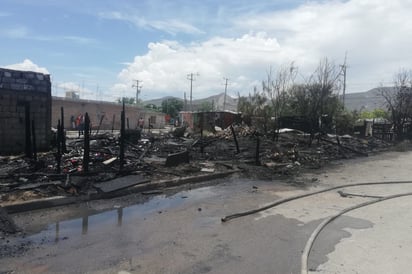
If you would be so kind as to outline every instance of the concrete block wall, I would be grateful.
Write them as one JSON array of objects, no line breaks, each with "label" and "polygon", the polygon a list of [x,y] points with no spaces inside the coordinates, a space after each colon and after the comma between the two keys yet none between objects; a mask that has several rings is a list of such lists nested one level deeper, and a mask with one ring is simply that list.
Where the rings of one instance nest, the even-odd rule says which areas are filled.
[{"label": "concrete block wall", "polygon": [[[111,130],[112,128],[113,115],[115,115],[114,129],[120,129],[120,117],[122,109],[122,104],[101,101],[74,99],[59,97],[52,97],[52,126],[57,127],[58,120],[61,118],[61,106],[64,110],[64,123],[66,130],[71,130],[71,116],[75,119],[80,114],[88,113],[92,124],[92,129],[97,129],[101,118],[103,116],[102,123],[100,129],[103,130]],[[149,111],[145,109],[130,105],[125,105],[126,118],[129,118],[129,128],[133,129],[137,128],[138,119],[141,117],[145,120],[145,128],[148,128],[148,118],[155,117],[154,122],[152,119],[152,126],[155,128],[164,128],[165,124],[165,114],[157,112]]]},{"label": "concrete block wall", "polygon": [[25,151],[25,106],[28,105],[30,109],[30,120],[34,120],[36,131],[36,137],[37,149],[40,151],[49,149],[51,133],[50,135],[51,119],[51,89],[50,76],[41,73],[20,71],[6,69],[0,68],[0,154],[8,154],[21,153]]}]

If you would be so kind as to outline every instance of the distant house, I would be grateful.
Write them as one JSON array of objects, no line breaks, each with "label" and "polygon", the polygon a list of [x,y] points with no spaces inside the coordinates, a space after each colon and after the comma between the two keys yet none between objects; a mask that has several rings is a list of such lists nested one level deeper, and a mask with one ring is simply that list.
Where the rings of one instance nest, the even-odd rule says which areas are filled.
[{"label": "distant house", "polygon": [[[102,130],[120,129],[120,116],[122,109],[122,104],[113,102],[109,102],[92,100],[76,99],[64,97],[52,97],[52,126],[57,127],[58,120],[61,118],[61,109],[63,106],[64,114],[64,125],[67,130],[73,130],[72,121],[78,116],[87,112],[91,121],[92,127],[94,129],[98,128]],[[126,128],[133,129],[138,128],[138,121],[141,116],[144,120],[144,127],[161,128],[165,127],[165,114],[133,105],[125,104],[126,124]]]},{"label": "distant house", "polygon": [[386,119],[382,118],[376,118],[372,119],[359,119],[356,123],[354,129],[354,134],[360,137],[365,137],[372,136],[384,140],[389,140],[387,141],[393,140],[394,136],[393,127],[393,123],[392,123]]},{"label": "distant house", "polygon": [[36,142],[36,148],[39,150],[47,150],[50,143],[51,134],[50,130],[51,126],[51,87],[50,76],[42,73],[12,70],[0,68],[0,154],[12,154],[25,152],[30,154],[32,149],[33,135],[32,136],[34,126],[34,135]]}]

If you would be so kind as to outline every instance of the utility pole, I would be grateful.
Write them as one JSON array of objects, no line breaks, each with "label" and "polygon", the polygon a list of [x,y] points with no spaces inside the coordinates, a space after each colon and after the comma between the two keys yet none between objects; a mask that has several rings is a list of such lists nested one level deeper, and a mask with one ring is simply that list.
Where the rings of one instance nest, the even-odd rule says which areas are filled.
[{"label": "utility pole", "polygon": [[184,110],[187,111],[187,103],[186,92],[184,92]]},{"label": "utility pole", "polygon": [[[194,77],[195,75],[192,73],[191,73],[187,75],[187,78],[190,82],[190,111],[193,111],[192,104],[192,97],[193,81],[195,80]],[[196,74],[197,77],[200,74]]]},{"label": "utility pole", "polygon": [[230,79],[226,78],[222,78],[225,80],[225,87],[224,98],[223,111],[225,111],[226,103],[227,90],[228,80]]},{"label": "utility pole", "polygon": [[139,83],[143,82],[139,80],[133,80],[137,83],[136,84],[131,86],[136,88],[136,105],[138,104],[138,100],[139,94],[141,91],[142,86],[139,85]]}]

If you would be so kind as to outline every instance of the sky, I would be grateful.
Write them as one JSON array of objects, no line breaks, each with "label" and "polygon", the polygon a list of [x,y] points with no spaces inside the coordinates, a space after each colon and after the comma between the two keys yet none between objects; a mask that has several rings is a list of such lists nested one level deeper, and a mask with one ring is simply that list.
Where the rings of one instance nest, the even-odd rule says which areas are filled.
[{"label": "sky", "polygon": [[347,72],[347,92],[362,92],[381,85],[391,85],[395,74],[402,69],[412,69],[412,15],[412,0],[355,0],[343,1],[269,0],[169,0],[87,0],[0,0],[0,67],[41,72],[51,75],[53,96],[64,96],[65,91],[73,90],[79,92],[81,98],[114,101],[120,97],[135,97],[137,79],[141,90],[139,98],[145,100],[166,96],[189,97],[191,83],[187,75],[193,74],[192,90],[193,100],[224,92],[226,77],[228,81],[227,91],[230,96],[248,95],[256,86],[259,90],[270,69],[274,71],[292,63],[299,71],[296,81],[304,81],[314,72],[320,60],[327,58],[337,66],[343,64],[346,56]]}]

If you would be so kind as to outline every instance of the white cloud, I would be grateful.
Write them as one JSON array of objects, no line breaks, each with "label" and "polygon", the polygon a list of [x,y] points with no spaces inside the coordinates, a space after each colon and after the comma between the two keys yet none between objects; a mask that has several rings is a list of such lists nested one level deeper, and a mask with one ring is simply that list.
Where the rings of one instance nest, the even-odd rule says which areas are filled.
[{"label": "white cloud", "polygon": [[5,66],[5,68],[14,69],[14,70],[29,71],[38,72],[46,74],[50,74],[46,68],[38,66],[38,65],[34,63],[30,60],[29,59],[25,59],[22,63],[19,63]]},{"label": "white cloud", "polygon": [[154,20],[149,20],[142,16],[132,14],[128,13],[118,12],[101,12],[98,17],[105,19],[124,21],[131,23],[135,26],[139,28],[149,28],[154,29],[165,32],[169,34],[175,35],[178,33],[194,34],[198,34],[203,33],[202,31],[192,25],[179,20],[174,19]]},{"label": "white cloud", "polygon": [[150,43],[148,47],[148,53],[142,56],[136,56],[133,62],[120,72],[119,79],[121,83],[131,83],[136,79],[143,81],[142,93],[149,93],[150,97],[159,96],[163,93],[167,93],[182,97],[184,92],[189,96],[190,85],[186,75],[190,73],[200,74],[195,79],[193,86],[194,97],[199,97],[223,91],[223,77],[228,77],[231,81],[229,88],[233,92],[241,91],[244,87],[252,88],[256,84],[255,80],[265,73],[265,68],[271,64],[270,56],[277,55],[278,59],[273,61],[277,63],[288,61],[287,54],[277,53],[280,49],[277,41],[268,37],[263,33],[247,34],[239,38],[235,39],[217,37],[202,43],[185,46],[178,43],[168,41],[156,43]]},{"label": "white cloud", "polygon": [[88,88],[83,86],[78,83],[72,82],[64,82],[62,83],[56,83],[53,87],[53,94],[56,96],[64,97],[65,96],[65,92],[72,91],[76,92],[79,95],[81,99],[86,99],[95,100],[96,98],[96,92],[91,90]]},{"label": "white cloud", "polygon": [[15,27],[8,28],[6,27],[0,30],[0,36],[13,39],[23,39],[39,41],[50,42],[57,42],[61,41],[66,42],[70,42],[81,45],[92,44],[97,43],[97,40],[92,38],[72,35],[52,36],[37,35],[33,35],[30,31],[26,26],[19,26]]},{"label": "white cloud", "polygon": [[409,48],[412,43],[412,18],[409,13],[412,8],[412,1],[359,0],[333,1],[310,2],[292,10],[288,10],[251,14],[234,18],[228,28],[233,32],[241,33],[236,38],[214,37],[202,42],[187,44],[183,44],[176,41],[166,41],[149,44],[147,53],[138,56],[119,73],[119,82],[129,87],[135,78],[143,81],[142,93],[147,93],[151,97],[170,95],[183,96],[183,92],[189,92],[189,83],[185,76],[190,72],[199,72],[193,87],[195,97],[203,97],[223,90],[222,77],[230,77],[229,91],[247,93],[265,77],[266,71],[271,65],[276,66],[294,61],[302,74],[307,75],[314,71],[320,59],[328,57],[337,64],[342,63],[346,50],[348,54],[348,91],[363,91],[378,85],[382,82],[390,82],[400,67],[410,68],[412,63],[412,52]]},{"label": "white cloud", "polygon": [[348,72],[349,88],[351,87],[351,78],[354,83],[369,83],[369,87],[374,84],[392,79],[392,75],[399,67],[410,66],[412,59],[412,52],[408,49],[412,41],[412,19],[408,12],[412,7],[412,1],[395,0],[390,2],[383,0],[353,0],[351,1],[335,1],[305,4],[294,10],[266,13],[254,18],[239,18],[234,22],[238,29],[263,29],[271,36],[276,36],[283,48],[291,48],[301,52],[301,56],[295,60],[299,63],[305,62],[314,63],[325,55],[341,63],[346,50],[348,54],[349,68]]}]

